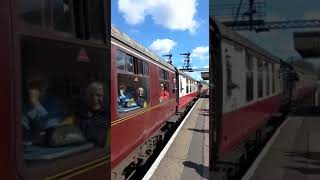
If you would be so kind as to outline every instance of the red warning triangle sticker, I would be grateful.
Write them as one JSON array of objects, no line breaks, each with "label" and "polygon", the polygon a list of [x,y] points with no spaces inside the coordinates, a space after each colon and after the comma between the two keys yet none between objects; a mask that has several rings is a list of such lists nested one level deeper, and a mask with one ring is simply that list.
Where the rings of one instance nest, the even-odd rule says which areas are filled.
[{"label": "red warning triangle sticker", "polygon": [[78,55],[78,59],[76,59],[80,62],[90,62],[90,60],[88,56],[87,57],[87,53],[84,48],[82,48],[79,53]]}]

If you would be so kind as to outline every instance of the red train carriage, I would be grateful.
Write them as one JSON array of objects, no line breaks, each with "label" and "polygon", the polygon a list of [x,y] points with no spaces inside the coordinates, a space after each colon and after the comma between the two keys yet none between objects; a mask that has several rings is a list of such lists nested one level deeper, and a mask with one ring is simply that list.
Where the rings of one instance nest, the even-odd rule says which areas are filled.
[{"label": "red train carriage", "polygon": [[[137,168],[145,163],[159,143],[163,140],[165,130],[164,126],[170,117],[176,114],[177,107],[183,108],[195,98],[196,91],[195,80],[189,76],[183,73],[179,74],[176,68],[157,57],[148,50],[112,26],[112,35],[111,39],[112,47],[112,59],[111,74],[112,85],[111,92],[112,136],[112,179],[120,179],[129,178]],[[182,74],[188,84],[180,84],[179,75]],[[179,98],[179,90],[183,89],[187,92]]]},{"label": "red train carriage", "polygon": [[281,100],[282,89],[280,71],[281,60],[255,45],[235,32],[228,29],[222,25],[210,19],[210,40],[211,50],[210,71],[211,83],[214,83],[215,88],[210,90],[210,107],[210,115],[214,122],[214,126],[209,126],[213,129],[211,136],[213,139],[211,147],[213,147],[210,162],[211,170],[214,162],[217,172],[220,167],[227,167],[232,171],[239,167],[235,165],[240,162],[247,150],[244,145],[251,136],[257,135],[255,139],[259,138],[259,134],[265,125],[271,118],[273,114],[279,111],[282,105]]},{"label": "red train carriage", "polygon": [[181,71],[179,71],[179,78],[178,76],[179,82],[179,100],[178,111],[182,111],[185,107],[189,105],[190,101],[191,103],[195,97],[197,97],[198,88],[197,85],[197,81],[195,81],[192,77],[185,73]]},{"label": "red train carriage", "polygon": [[261,139],[261,132],[266,130],[265,126],[275,113],[286,110],[292,102],[300,103],[310,97],[313,101],[316,90],[317,80],[316,76],[294,65],[288,64],[252,43],[235,32],[228,29],[210,18],[210,54],[212,54],[210,61],[210,83],[214,83],[215,88],[209,89],[212,96],[210,96],[210,117],[212,120],[210,126],[210,149],[210,178],[216,178],[221,175],[229,177],[241,168],[241,163],[245,162],[250,150],[248,145],[254,142],[254,146],[258,146]]},{"label": "red train carriage", "polygon": [[[2,144],[0,150],[0,177],[7,180],[16,179],[58,179],[62,178],[77,179],[87,179],[93,176],[97,179],[110,179],[110,146],[107,136],[110,125],[108,98],[105,94],[109,94],[110,64],[109,58],[110,42],[108,34],[110,27],[105,18],[110,17],[109,10],[110,5],[105,1],[78,1],[67,0],[55,1],[51,0],[41,1],[3,0],[0,8],[1,40],[0,44],[1,92],[1,116],[3,120],[0,129],[0,139]],[[89,118],[88,113],[94,115]]]}]

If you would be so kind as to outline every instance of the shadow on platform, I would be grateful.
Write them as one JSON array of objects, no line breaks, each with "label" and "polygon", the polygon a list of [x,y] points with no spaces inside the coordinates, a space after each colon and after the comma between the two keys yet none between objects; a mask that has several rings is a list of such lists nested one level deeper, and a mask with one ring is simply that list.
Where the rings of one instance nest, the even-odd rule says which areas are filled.
[{"label": "shadow on platform", "polygon": [[190,161],[184,161],[183,163],[185,167],[187,167],[195,169],[195,170],[200,176],[204,178],[209,178],[207,177],[204,176],[204,172],[208,172],[209,170],[208,166],[203,166],[205,165],[195,163]]},{"label": "shadow on platform", "polygon": [[320,168],[310,168],[300,167],[302,168],[298,167],[292,167],[288,166],[284,168],[292,170],[294,170],[299,172],[305,175],[320,175]]},{"label": "shadow on platform", "polygon": [[209,116],[209,109],[200,109],[202,108],[198,109],[200,115],[207,116]]},{"label": "shadow on platform", "polygon": [[[314,166],[320,166],[320,156],[320,152],[288,152],[286,153],[288,157],[303,158],[307,160],[294,160],[293,162],[297,163],[299,165],[295,166],[297,167],[289,166],[284,167],[284,168],[297,171],[305,175],[320,175],[320,167],[319,168],[315,167],[307,167],[311,165]],[[300,166],[302,167],[299,167]]]},{"label": "shadow on platform", "polygon": [[311,160],[315,160],[320,161],[320,152],[286,152],[286,156],[291,157],[300,157]]},{"label": "shadow on platform", "polygon": [[209,133],[209,130],[204,129],[200,129],[188,128],[188,130],[191,130],[196,132],[205,133]]},{"label": "shadow on platform", "polygon": [[299,107],[294,110],[294,111],[290,113],[290,116],[296,116],[311,117],[315,117],[319,116],[320,118],[320,107],[314,106],[302,106],[304,107]]}]

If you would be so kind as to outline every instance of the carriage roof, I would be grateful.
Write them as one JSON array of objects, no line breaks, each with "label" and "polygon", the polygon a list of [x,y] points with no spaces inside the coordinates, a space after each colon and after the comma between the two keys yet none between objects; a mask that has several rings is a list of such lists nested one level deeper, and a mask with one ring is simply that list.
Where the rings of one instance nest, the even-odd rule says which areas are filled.
[{"label": "carriage roof", "polygon": [[126,34],[117,29],[116,27],[112,26],[111,27],[111,38],[114,38],[131,47],[148,57],[154,61],[174,71],[175,71],[174,67],[170,64],[162,59],[158,56],[156,55],[148,49],[134,40]]}]

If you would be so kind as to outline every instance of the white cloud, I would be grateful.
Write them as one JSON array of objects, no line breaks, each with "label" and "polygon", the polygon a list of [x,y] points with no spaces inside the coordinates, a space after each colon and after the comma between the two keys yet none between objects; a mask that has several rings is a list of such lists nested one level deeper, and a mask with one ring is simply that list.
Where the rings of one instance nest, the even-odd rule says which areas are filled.
[{"label": "white cloud", "polygon": [[146,16],[150,16],[154,22],[154,23],[162,26],[169,29],[174,30],[183,30],[181,31],[189,30],[190,33],[195,33],[200,24],[194,19],[196,12],[196,8],[198,4],[195,0],[118,0],[118,9],[122,14],[125,20],[128,24],[135,25],[144,22]]},{"label": "white cloud", "polygon": [[168,39],[155,39],[157,40],[153,41],[149,47],[149,49],[150,49],[156,53],[160,55],[162,55],[166,53],[169,53],[172,49],[177,43],[175,41]]},{"label": "white cloud", "polygon": [[209,47],[207,46],[199,46],[192,50],[191,57],[198,58],[202,60],[208,60],[209,58]]},{"label": "white cloud", "polygon": [[207,65],[202,68],[209,68],[209,65]]}]

